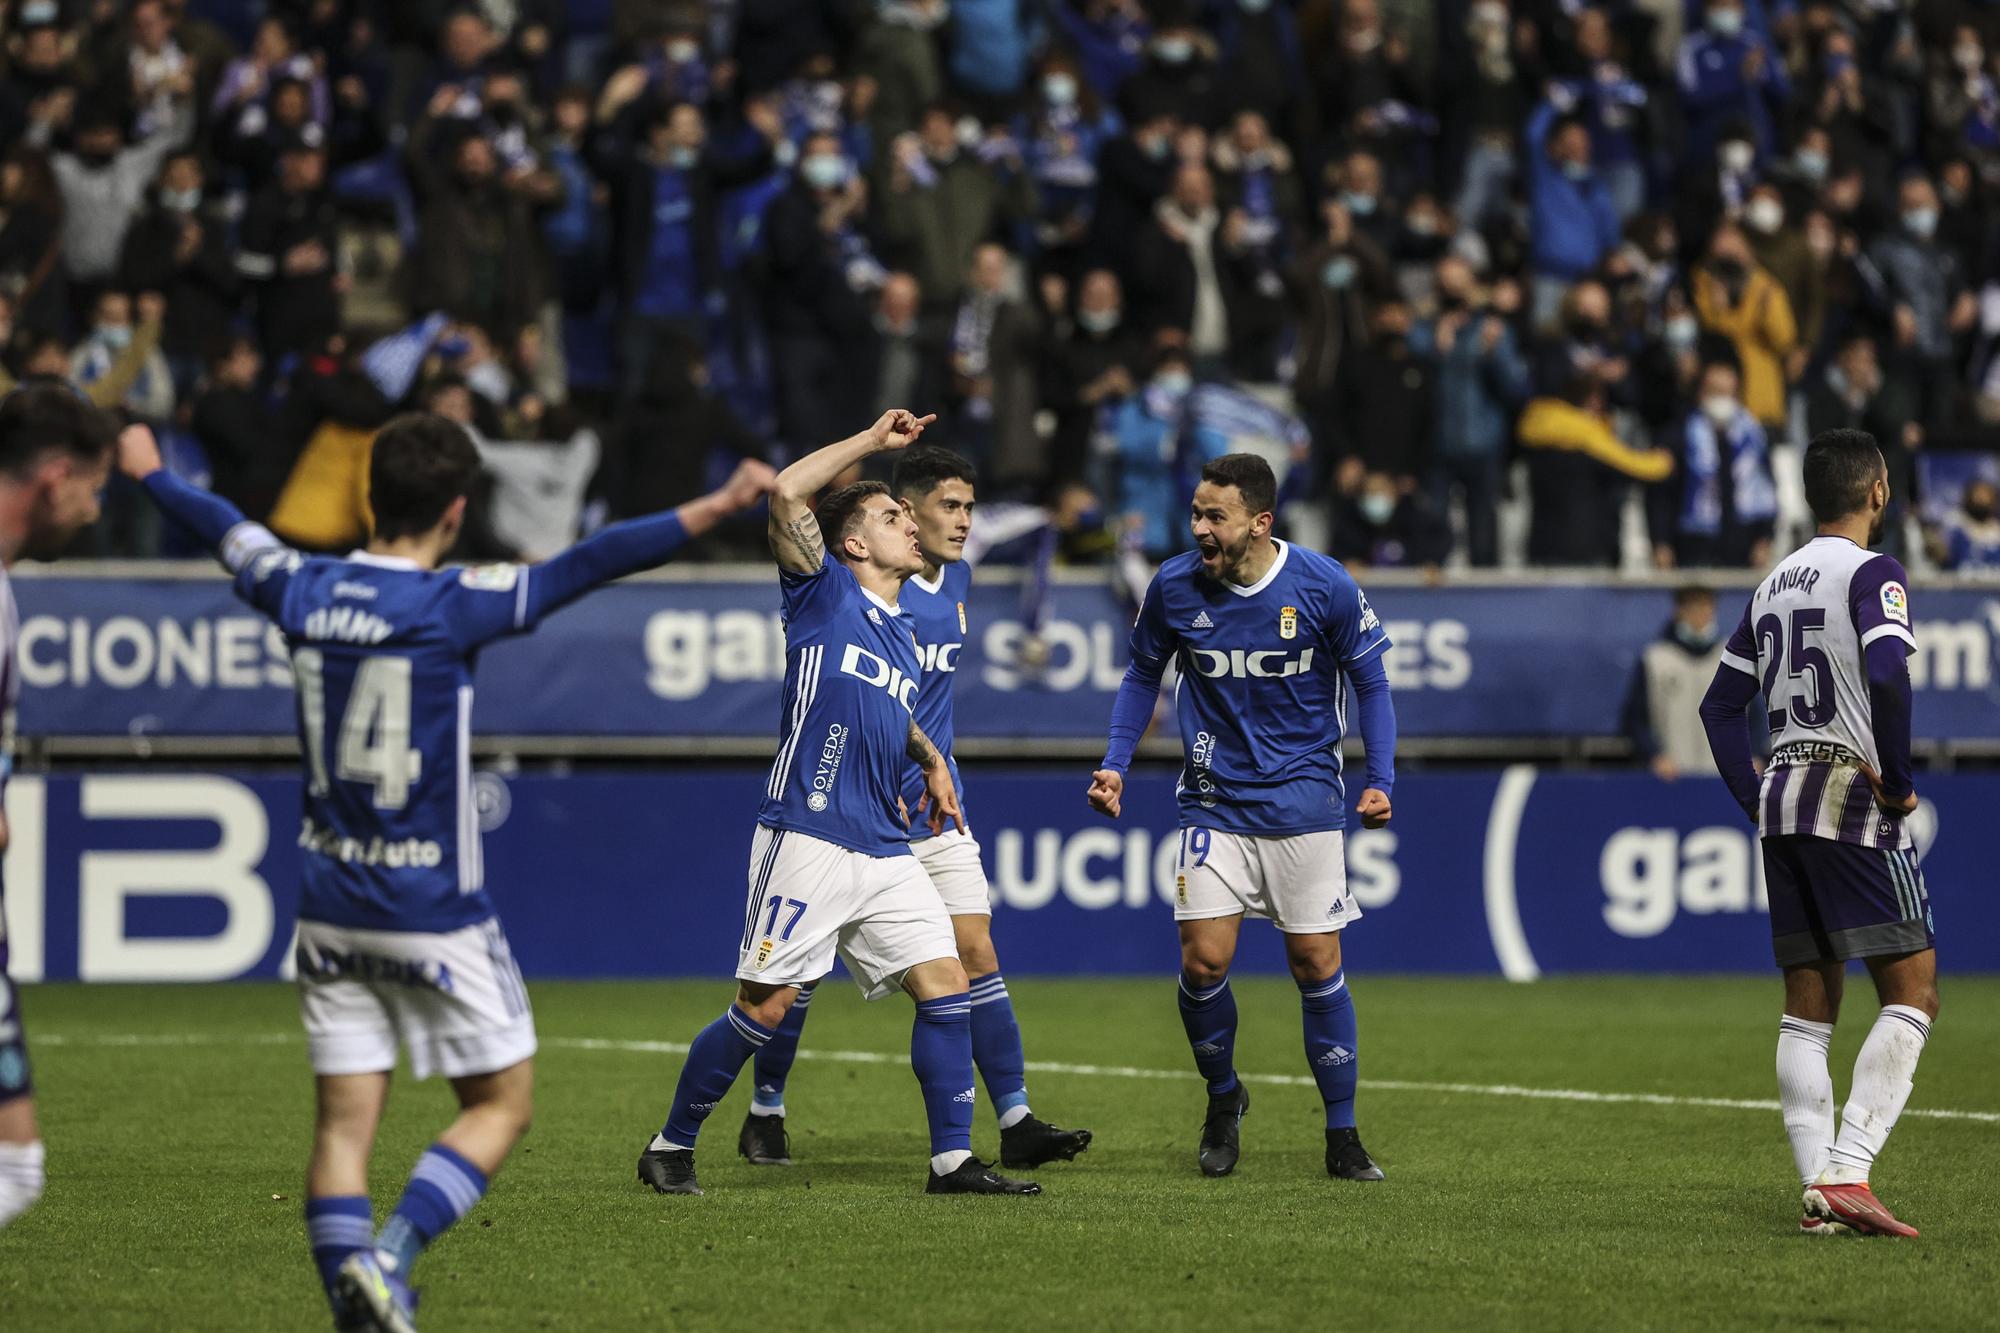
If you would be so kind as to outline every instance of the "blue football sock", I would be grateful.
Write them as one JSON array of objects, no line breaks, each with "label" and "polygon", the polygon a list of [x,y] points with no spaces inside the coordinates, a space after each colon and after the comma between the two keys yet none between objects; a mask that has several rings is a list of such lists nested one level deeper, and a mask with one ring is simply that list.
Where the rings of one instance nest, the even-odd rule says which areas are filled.
[{"label": "blue football sock", "polygon": [[975,1098],[969,998],[964,993],[917,1001],[911,1041],[911,1064],[921,1087],[929,1125],[932,1155],[969,1150]]},{"label": "blue football sock", "polygon": [[752,1114],[783,1114],[784,1091],[798,1048],[816,983],[800,987],[797,998],[766,1044],[757,1050],[754,1058]]},{"label": "blue football sock", "polygon": [[676,1087],[672,1108],[661,1135],[668,1143],[692,1150],[703,1122],[730,1089],[746,1061],[771,1040],[773,1033],[734,1004],[701,1031],[691,1046]]},{"label": "blue football sock", "polygon": [[996,971],[970,983],[972,1051],[974,1060],[1004,1128],[1024,1117],[1029,1107],[1025,1085],[1025,1061],[1020,1031],[1002,975]]},{"label": "blue football sock", "polygon": [[484,1172],[457,1152],[439,1143],[434,1143],[421,1155],[403,1194],[374,1244],[394,1261],[398,1273],[407,1275],[417,1256],[452,1225],[469,1213],[486,1191],[489,1182]]},{"label": "blue football sock", "polygon": [[[311,1254],[330,1302],[334,1304],[334,1287],[339,1268],[351,1254],[372,1248],[375,1239],[370,1201],[365,1195],[310,1197],[305,1202],[305,1216]],[[341,1313],[335,1302],[335,1314]]]},{"label": "blue football sock", "polygon": [[1227,977],[1208,988],[1197,988],[1183,973],[1179,985],[1179,1004],[1182,1020],[1199,1070],[1206,1080],[1210,1095],[1229,1093],[1238,1085],[1233,1065],[1233,1050],[1237,1024],[1237,1009]]},{"label": "blue football sock", "polygon": [[1356,1124],[1354,1108],[1358,1078],[1357,1032],[1356,1015],[1341,971],[1323,982],[1300,983],[1306,1057],[1326,1107],[1327,1128],[1352,1128]]}]

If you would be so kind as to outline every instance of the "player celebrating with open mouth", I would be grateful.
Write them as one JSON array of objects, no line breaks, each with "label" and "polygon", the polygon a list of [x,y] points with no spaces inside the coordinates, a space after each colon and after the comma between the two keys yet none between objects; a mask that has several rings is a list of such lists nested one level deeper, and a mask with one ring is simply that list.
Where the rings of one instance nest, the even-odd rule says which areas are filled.
[{"label": "player celebrating with open mouth", "polygon": [[1219,1178],[1236,1169],[1242,1120],[1250,1100],[1232,1064],[1238,1013],[1227,977],[1245,914],[1269,917],[1284,935],[1288,964],[1301,993],[1307,1062],[1325,1103],[1327,1172],[1352,1181],[1382,1179],[1356,1130],[1357,1024],[1342,969],[1341,930],[1362,915],[1346,884],[1341,742],[1347,725],[1347,685],[1354,687],[1369,782],[1355,810],[1371,829],[1390,820],[1395,720],[1382,658],[1389,641],[1353,579],[1338,561],[1272,537],[1277,484],[1268,463],[1251,454],[1231,454],[1206,464],[1193,499],[1191,527],[1198,549],[1165,561],[1147,591],[1131,637],[1130,664],[1113,707],[1108,752],[1088,791],[1090,805],[1115,819],[1120,813],[1125,774],[1150,719],[1167,661],[1177,659],[1181,684],[1175,699],[1186,753],[1179,785],[1180,830],[1175,905],[1182,950],[1179,1003],[1183,1024],[1210,1096],[1197,1156],[1202,1174]]},{"label": "player celebrating with open mouth", "polygon": [[778,476],[768,531],[780,572],[787,651],[783,728],[753,837],[735,1002],[695,1038],[682,1068],[669,1117],[638,1159],[638,1177],[662,1194],[700,1194],[693,1153],[700,1128],[754,1054],[773,1040],[804,988],[828,974],[838,953],[871,1000],[904,989],[916,1003],[910,1054],[930,1122],[929,1194],[1036,1194],[1040,1186],[997,1175],[969,1152],[975,1094],[970,995],[950,915],[910,845],[901,793],[906,764],[922,770],[931,833],[964,828],[950,766],[912,715],[921,675],[916,639],[897,600],[902,586],[926,564],[915,523],[882,483],[863,481],[833,491],[811,509],[819,490],[875,453],[906,449],[933,419],[895,409],[866,431],[804,457]]}]

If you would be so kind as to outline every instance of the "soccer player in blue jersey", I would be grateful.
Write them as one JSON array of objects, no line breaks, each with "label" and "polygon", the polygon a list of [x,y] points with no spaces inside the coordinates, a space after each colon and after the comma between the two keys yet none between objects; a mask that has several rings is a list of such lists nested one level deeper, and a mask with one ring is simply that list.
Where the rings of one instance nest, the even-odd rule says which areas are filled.
[{"label": "soccer player in blue jersey", "polygon": [[[1002,1165],[1021,1169],[1076,1157],[1092,1142],[1089,1130],[1063,1130],[1033,1116],[1028,1103],[1022,1038],[991,938],[991,901],[978,843],[966,829],[933,833],[925,822],[913,823],[911,849],[945,903],[970,987],[972,1053],[1000,1121]],[[966,633],[972,568],[964,556],[974,508],[976,474],[971,464],[950,450],[920,445],[897,458],[889,490],[915,522],[924,566],[903,585],[899,603],[916,636],[922,675],[913,710],[915,721],[942,754],[963,800],[954,753],[953,684]],[[754,1165],[790,1163],[783,1096],[814,988],[807,984],[774,1034],[753,1057],[754,1098],[739,1135],[739,1152]],[[912,762],[904,770],[901,795],[908,810],[921,810],[927,793],[924,772]]]},{"label": "soccer player in blue jersey", "polygon": [[[21,384],[0,401],[0,712],[11,712],[19,694],[18,650],[21,620],[6,570],[22,557],[53,557],[77,531],[97,520],[102,490],[109,473],[117,427],[114,419],[85,402],[66,383],[36,379]],[[0,889],[0,1230],[35,1203],[44,1188],[44,1147],[40,1139],[25,1032],[17,994],[7,976],[8,949],[3,889]],[[12,752],[0,749],[0,792],[11,769]],[[0,816],[0,852],[7,846],[8,826]]]},{"label": "soccer player in blue jersey", "polygon": [[1336,560],[1271,537],[1277,483],[1268,464],[1253,454],[1230,454],[1207,463],[1193,498],[1191,528],[1198,550],[1165,561],[1147,591],[1131,637],[1130,664],[1113,708],[1108,752],[1088,791],[1091,806],[1115,818],[1120,814],[1125,772],[1150,721],[1166,663],[1176,661],[1180,674],[1176,703],[1186,752],[1180,783],[1175,912],[1183,951],[1178,1001],[1183,1024],[1210,1096],[1197,1156],[1204,1175],[1227,1176],[1240,1158],[1240,1120],[1250,1103],[1232,1062],[1238,1015],[1227,977],[1244,915],[1268,917],[1283,932],[1289,966],[1301,993],[1307,1062],[1326,1106],[1326,1170],[1350,1181],[1382,1179],[1356,1130],[1357,1024],[1342,969],[1341,931],[1362,915],[1345,882],[1343,835],[1346,819],[1341,749],[1351,686],[1366,751],[1367,786],[1354,810],[1370,829],[1390,819],[1395,721],[1382,657],[1390,643],[1356,583]]},{"label": "soccer player in blue jersey", "polygon": [[[439,569],[459,534],[480,456],[461,426],[419,413],[391,420],[374,439],[368,483],[374,530],[367,547],[344,558],[302,556],[222,500],[165,472],[149,432],[128,432],[120,440],[121,465],[165,511],[219,551],[240,596],[279,625],[291,652],[306,780],[300,844],[304,862],[296,967],[319,1107],[305,1193],[309,1244],[339,1324],[401,1333],[414,1327],[409,1271],[420,1252],[473,1207],[530,1122],[535,1033],[526,991],[485,887],[469,748],[475,658],[487,643],[524,631],[593,587],[665,561],[689,540],[765,495],[774,475],[765,463],[744,462],[723,489],[668,513],[613,526],[542,564]],[[440,1073],[450,1081],[462,1111],[419,1160],[402,1197],[379,1232],[373,1228],[366,1169],[401,1042],[417,1079]]]},{"label": "soccer player in blue jersey", "polygon": [[823,488],[876,453],[906,449],[931,421],[897,409],[859,434],[806,456],[780,474],[770,509],[769,536],[780,574],[788,660],[779,746],[753,836],[736,1000],[695,1038],[682,1068],[669,1117],[638,1159],[639,1178],[661,1193],[699,1194],[693,1153],[701,1126],[757,1051],[771,1042],[803,991],[828,973],[838,953],[870,1000],[904,989],[916,1003],[910,1054],[929,1120],[931,1150],[926,1193],[1033,1194],[1040,1186],[998,1175],[969,1152],[975,1097],[971,998],[947,907],[911,850],[903,790],[909,765],[923,773],[915,802],[936,836],[948,821],[964,832],[951,765],[912,715],[922,677],[917,640],[898,597],[926,562],[913,520],[880,482],[859,482],[831,492],[813,513],[810,500]]},{"label": "soccer player in blue jersey", "polygon": [[[1889,495],[1887,465],[1872,435],[1833,429],[1811,440],[1804,459],[1804,487],[1818,535],[1778,564],[1758,587],[1726,648],[1700,712],[1719,771],[1760,833],[1775,957],[1786,982],[1776,1061],[1783,1118],[1802,1183],[1802,1233],[1916,1236],[1918,1231],[1895,1218],[1870,1189],[1870,1171],[1910,1096],[1915,1069],[1939,1009],[1932,912],[1913,837],[1904,821],[1918,806],[1911,766],[1911,686],[1906,658],[1915,650],[1907,577],[1897,559],[1867,549],[1880,535]],[[1882,1006],[1856,1060],[1850,1094],[1836,1128],[1828,1054],[1850,960],[1865,963]],[[1761,691],[1773,749],[1761,779],[1753,764],[1747,710]]]}]

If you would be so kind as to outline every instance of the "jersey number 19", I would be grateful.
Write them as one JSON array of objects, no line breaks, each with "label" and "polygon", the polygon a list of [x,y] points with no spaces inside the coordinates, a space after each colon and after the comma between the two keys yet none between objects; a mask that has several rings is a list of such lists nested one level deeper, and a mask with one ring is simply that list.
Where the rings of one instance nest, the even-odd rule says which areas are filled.
[{"label": "jersey number 19", "polygon": [[[356,670],[335,749],[335,775],[341,780],[373,784],[373,806],[394,811],[407,805],[410,787],[421,773],[422,754],[410,745],[412,663],[407,657],[386,655],[363,658]],[[293,660],[309,766],[311,795],[322,798],[330,792],[326,753],[326,698],[323,654],[316,648],[295,649]]]}]

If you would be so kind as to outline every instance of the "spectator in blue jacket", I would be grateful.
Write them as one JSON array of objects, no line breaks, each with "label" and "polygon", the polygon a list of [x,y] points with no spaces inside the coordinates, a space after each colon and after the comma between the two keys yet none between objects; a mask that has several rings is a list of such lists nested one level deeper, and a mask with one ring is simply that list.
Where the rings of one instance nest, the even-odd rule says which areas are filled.
[{"label": "spectator in blue jacket", "polygon": [[1573,38],[1583,67],[1580,77],[1553,85],[1551,91],[1558,103],[1569,100],[1584,121],[1591,137],[1593,166],[1604,179],[1619,219],[1626,222],[1647,206],[1646,132],[1649,92],[1616,57],[1610,18],[1603,8],[1591,8],[1576,14]]},{"label": "spectator in blue jacket", "polygon": [[1150,380],[1116,407],[1111,422],[1118,463],[1117,507],[1123,521],[1138,526],[1145,555],[1156,563],[1188,546],[1183,475],[1183,452],[1203,459],[1227,452],[1228,442],[1217,432],[1188,423],[1184,406],[1193,387],[1192,365],[1186,350],[1172,345],[1159,351]]},{"label": "spectator in blue jacket", "polygon": [[1747,26],[1743,0],[1708,0],[1702,29],[1684,38],[1678,58],[1678,81],[1685,121],[1684,155],[1691,160],[1704,160],[1713,150],[1724,125],[1739,117],[1749,121],[1760,157],[1770,155],[1777,146],[1775,130],[1777,116],[1791,94],[1783,59],[1764,35]]},{"label": "spectator in blue jacket", "polygon": [[1463,497],[1467,517],[1469,554],[1474,566],[1491,567],[1497,563],[1497,504],[1515,414],[1531,393],[1529,368],[1508,322],[1485,306],[1471,265],[1456,255],[1438,262],[1435,273],[1440,314],[1412,327],[1411,352],[1434,363],[1436,399],[1432,509],[1447,514],[1454,491]]},{"label": "spectator in blue jacket", "polygon": [[952,4],[946,65],[951,81],[964,97],[986,114],[981,119],[1003,120],[1027,84],[1043,27],[1037,16],[1039,7],[1019,0],[957,0]]},{"label": "spectator in blue jacket", "polygon": [[1571,284],[1591,275],[1620,242],[1620,224],[1609,188],[1594,167],[1590,131],[1580,119],[1559,119],[1556,105],[1545,101],[1530,117],[1527,130],[1532,243],[1533,297],[1531,315],[1537,327],[1551,321]]}]

